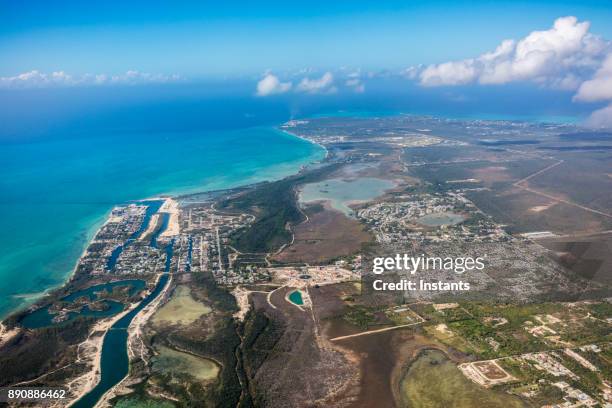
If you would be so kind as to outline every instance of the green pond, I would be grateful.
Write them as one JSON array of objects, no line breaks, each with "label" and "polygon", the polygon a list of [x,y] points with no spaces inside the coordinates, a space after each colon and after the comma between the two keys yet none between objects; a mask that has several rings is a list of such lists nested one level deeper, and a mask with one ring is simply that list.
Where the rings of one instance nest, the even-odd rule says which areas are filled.
[{"label": "green pond", "polygon": [[450,212],[442,212],[440,213],[435,213],[429,214],[419,218],[417,221],[421,224],[432,227],[436,227],[448,225],[456,225],[464,221],[464,216]]},{"label": "green pond", "polygon": [[484,388],[474,383],[465,377],[453,362],[448,359],[442,352],[435,350],[426,350],[413,362],[401,381],[400,390],[403,406],[413,408],[447,407],[462,408],[482,407],[493,408],[522,408],[526,405],[517,397],[502,392]]},{"label": "green pond", "polygon": [[288,297],[291,302],[297,305],[301,305],[300,306],[304,304],[301,292],[297,290],[292,292],[291,292]]},{"label": "green pond", "polygon": [[175,350],[161,345],[158,349],[158,355],[153,358],[153,364],[152,368],[154,372],[160,372],[166,374],[171,374],[177,376],[184,375],[188,375],[199,381],[206,381],[216,379],[219,373],[220,367],[214,361],[188,353]]},{"label": "green pond", "polygon": [[386,190],[392,189],[395,185],[392,181],[376,178],[364,177],[349,180],[341,179],[330,179],[315,183],[306,184],[302,186],[300,194],[300,202],[305,203],[319,201],[328,201],[332,207],[348,216],[353,216],[353,210],[348,206],[352,203],[367,201],[371,200],[384,194]]}]

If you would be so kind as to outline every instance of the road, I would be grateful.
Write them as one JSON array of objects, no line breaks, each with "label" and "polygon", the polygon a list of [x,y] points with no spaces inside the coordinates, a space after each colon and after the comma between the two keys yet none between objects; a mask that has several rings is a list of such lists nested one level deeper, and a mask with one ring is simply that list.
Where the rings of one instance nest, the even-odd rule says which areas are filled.
[{"label": "road", "polygon": [[545,197],[554,201],[568,205],[599,215],[609,218],[612,218],[612,214],[590,208],[580,204],[567,200],[559,198],[550,194],[539,191],[523,185],[521,184],[556,167],[563,163],[565,161],[561,160],[553,164],[530,175],[512,184],[516,187],[535,194]]}]

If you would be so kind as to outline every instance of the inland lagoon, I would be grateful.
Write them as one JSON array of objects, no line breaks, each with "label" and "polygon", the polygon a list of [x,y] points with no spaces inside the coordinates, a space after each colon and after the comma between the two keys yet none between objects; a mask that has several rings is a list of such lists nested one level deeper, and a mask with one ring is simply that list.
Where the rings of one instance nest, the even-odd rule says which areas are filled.
[{"label": "inland lagoon", "polygon": [[319,201],[328,201],[332,207],[348,216],[353,216],[353,210],[348,206],[353,203],[357,203],[371,200],[382,195],[388,190],[396,185],[391,181],[377,178],[367,177],[346,180],[344,179],[330,179],[315,183],[306,184],[301,188],[299,200],[303,203]]},{"label": "inland lagoon", "polygon": [[211,308],[198,301],[193,298],[189,287],[180,284],[174,291],[170,300],[159,309],[154,315],[152,319],[152,323],[157,326],[170,325],[178,324],[179,325],[188,325],[194,322],[202,316],[211,312]]},{"label": "inland lagoon", "polygon": [[428,214],[419,218],[417,222],[423,225],[430,227],[437,227],[451,225],[456,225],[464,221],[465,219],[462,215],[449,212],[442,212],[436,213]]},{"label": "inland lagoon", "polygon": [[217,363],[209,359],[185,352],[178,351],[161,345],[158,349],[158,354],[153,359],[153,372],[161,372],[165,374],[184,375],[188,375],[200,381],[206,381],[215,379],[220,371],[220,368]]}]

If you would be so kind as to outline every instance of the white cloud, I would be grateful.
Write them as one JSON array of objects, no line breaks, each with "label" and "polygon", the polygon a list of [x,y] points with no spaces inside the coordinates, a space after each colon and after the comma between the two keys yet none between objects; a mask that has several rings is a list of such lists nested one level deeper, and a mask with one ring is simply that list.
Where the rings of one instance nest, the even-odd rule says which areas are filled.
[{"label": "white cloud", "polygon": [[574,97],[574,101],[588,102],[609,101],[609,105],[593,112],[587,120],[585,125],[598,128],[612,128],[612,51],[602,65],[597,71],[592,78],[582,83]]},{"label": "white cloud", "polygon": [[589,102],[607,100],[612,100],[612,52],[606,59],[593,78],[582,83],[579,88],[573,100]]},{"label": "white cloud", "polygon": [[400,72],[400,75],[408,79],[412,80],[416,80],[424,69],[423,64],[418,64],[420,65],[409,67]]},{"label": "white cloud", "polygon": [[427,86],[456,85],[466,84],[474,81],[477,75],[476,72],[473,59],[455,62],[448,62],[433,66],[429,66],[422,71],[420,75],[420,84]]},{"label": "white cloud", "polygon": [[288,91],[292,88],[292,82],[281,82],[274,74],[268,73],[257,83],[257,87],[256,94],[259,96],[266,96],[274,94],[279,94],[284,93]]},{"label": "white cloud", "polygon": [[589,32],[590,22],[578,22],[577,17],[569,16],[557,19],[549,30],[541,31],[534,31],[519,41],[505,40],[495,50],[475,58],[446,62],[425,67],[411,67],[402,73],[410,79],[418,79],[422,86],[447,86],[477,83],[482,84],[503,84],[515,81],[531,81],[546,87],[568,90],[577,90],[573,100],[583,102],[611,101],[610,105],[592,113],[586,124],[595,127],[612,127],[612,43]]},{"label": "white cloud", "polygon": [[597,110],[590,115],[585,124],[588,126],[596,128],[612,128],[612,104],[608,105],[608,106],[601,109]]},{"label": "white cloud", "polygon": [[[519,41],[505,40],[493,51],[474,58],[432,65],[420,70],[418,77],[423,86],[459,85],[472,83],[491,84],[502,84],[514,81],[533,81],[545,86],[567,89],[576,89],[580,83],[597,69],[612,47],[609,42],[589,32],[590,22],[580,22],[572,16],[557,19],[549,30],[533,32]],[[414,75],[414,70],[407,73]]]},{"label": "white cloud", "polygon": [[75,82],[74,78],[62,71],[54,72],[50,74],[43,73],[36,70],[22,73],[14,76],[4,77],[0,77],[0,85],[4,88],[20,88],[39,87],[65,85],[73,85]]},{"label": "white cloud", "polygon": [[356,71],[347,75],[347,78],[345,82],[345,86],[352,89],[355,93],[361,93],[365,92],[365,85],[362,80],[360,71]]},{"label": "white cloud", "polygon": [[265,73],[263,78],[256,85],[256,96],[265,96],[290,92],[298,93],[317,94],[324,94],[329,95],[337,92],[339,87],[357,93],[361,93],[365,92],[365,85],[360,71],[356,70],[346,73],[341,72],[349,70],[347,68],[339,69],[335,75],[329,71],[322,73],[320,77],[314,76],[304,76],[315,72],[310,68],[287,74],[294,80],[287,79],[287,82],[283,82],[275,75],[269,72]]},{"label": "white cloud", "polygon": [[333,76],[331,72],[325,72],[321,77],[316,79],[304,78],[301,81],[298,85],[296,89],[301,92],[312,93],[332,93],[337,91],[337,87],[333,86],[334,80]]},{"label": "white cloud", "polygon": [[61,71],[46,73],[35,70],[23,73],[14,76],[0,77],[0,88],[40,88],[66,86],[84,86],[114,84],[122,84],[131,85],[149,83],[160,83],[173,82],[183,79],[178,75],[153,74],[130,70],[123,74],[116,75],[98,74],[71,75]]},{"label": "white cloud", "polygon": [[365,85],[361,80],[360,78],[350,78],[346,80],[345,85],[346,86],[352,89],[354,92],[359,93],[363,93],[365,90]]}]

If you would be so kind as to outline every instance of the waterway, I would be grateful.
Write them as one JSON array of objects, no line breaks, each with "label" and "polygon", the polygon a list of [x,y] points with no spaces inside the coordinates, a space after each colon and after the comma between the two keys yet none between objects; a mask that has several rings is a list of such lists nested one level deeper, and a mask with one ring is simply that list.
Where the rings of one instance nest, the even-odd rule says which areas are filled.
[{"label": "waterway", "polygon": [[113,325],[107,332],[104,338],[102,350],[101,363],[101,375],[99,383],[88,393],[73,405],[74,408],[92,408],[102,396],[115,385],[121,381],[129,372],[129,361],[127,349],[128,333],[128,328],[132,320],[139,312],[159,295],[168,281],[169,277],[168,272],[161,275],[155,288],[139,305],[124,316]]},{"label": "waterway", "polygon": [[[107,263],[106,269],[109,271],[113,270],[123,250],[138,238],[148,228],[151,218],[159,209],[164,202],[161,200],[148,201],[138,202],[139,205],[147,205],[144,218],[138,230],[131,234],[124,244],[114,249]],[[153,244],[159,235],[155,236],[151,240],[151,244]],[[166,225],[167,227],[167,220]]]}]

